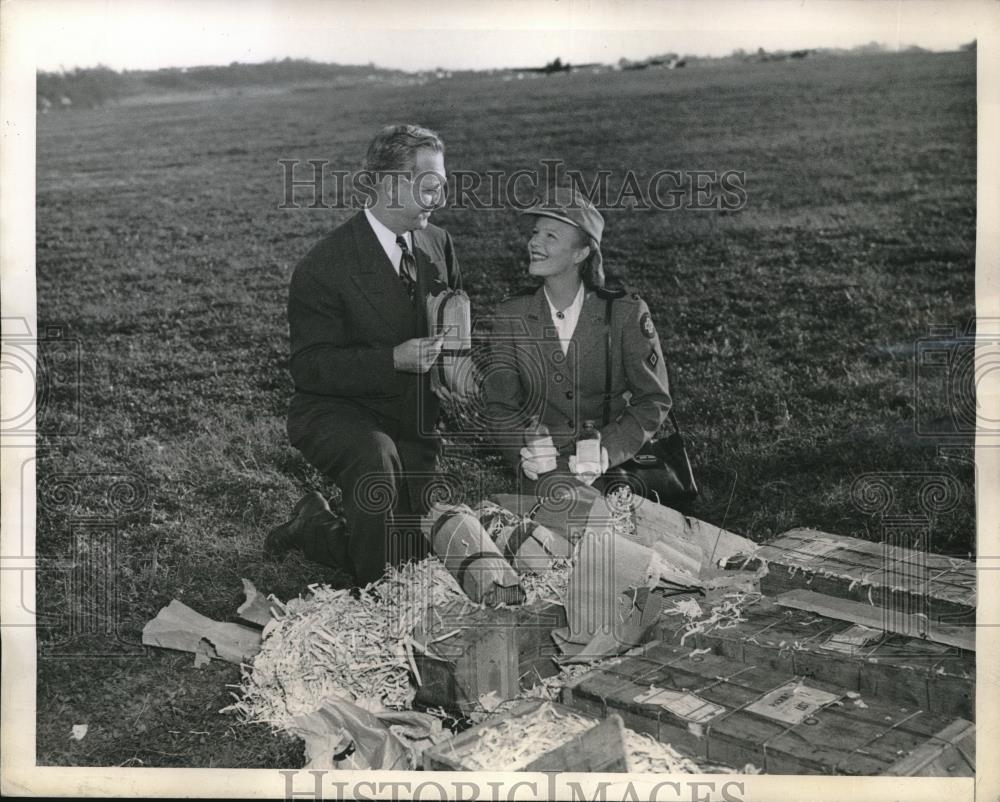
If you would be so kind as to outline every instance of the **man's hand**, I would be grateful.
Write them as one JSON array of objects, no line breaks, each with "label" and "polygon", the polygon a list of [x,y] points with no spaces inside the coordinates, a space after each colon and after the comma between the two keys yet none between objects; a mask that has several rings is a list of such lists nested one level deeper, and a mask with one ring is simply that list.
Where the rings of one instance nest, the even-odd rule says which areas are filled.
[{"label": "man's hand", "polygon": [[433,337],[415,338],[405,341],[393,349],[393,360],[394,368],[399,371],[420,374],[428,372],[439,356],[444,339],[443,334]]},{"label": "man's hand", "polygon": [[[581,481],[588,485],[592,484],[600,474],[586,473],[578,473],[576,469],[576,459],[575,455],[571,455],[568,460],[570,471]],[[609,468],[609,456],[607,451],[602,445],[601,450],[601,474],[605,473]]]}]

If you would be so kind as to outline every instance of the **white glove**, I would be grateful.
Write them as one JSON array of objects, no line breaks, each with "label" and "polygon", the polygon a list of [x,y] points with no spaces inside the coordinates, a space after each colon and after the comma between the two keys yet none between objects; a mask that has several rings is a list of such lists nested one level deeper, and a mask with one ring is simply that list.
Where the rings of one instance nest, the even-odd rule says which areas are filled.
[{"label": "white glove", "polygon": [[[592,484],[600,474],[586,473],[578,473],[576,467],[576,459],[575,455],[571,455],[568,460],[569,468],[572,473],[581,481],[588,485]],[[609,456],[607,450],[602,445],[601,450],[601,474],[605,473],[609,468]]]},{"label": "white glove", "polygon": [[557,452],[554,449],[552,455],[539,455],[527,447],[523,447],[520,451],[522,472],[532,481],[536,481],[540,474],[547,473],[555,469]]}]

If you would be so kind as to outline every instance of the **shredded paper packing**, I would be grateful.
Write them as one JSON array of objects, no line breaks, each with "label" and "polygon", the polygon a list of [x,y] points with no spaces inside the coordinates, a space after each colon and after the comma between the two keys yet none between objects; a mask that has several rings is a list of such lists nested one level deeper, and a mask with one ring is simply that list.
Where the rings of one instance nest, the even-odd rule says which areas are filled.
[{"label": "shredded paper packing", "polygon": [[415,626],[448,601],[466,597],[438,560],[432,557],[421,562],[408,564],[400,570],[390,569],[385,577],[358,594],[314,584],[308,597],[292,599],[264,630],[263,646],[250,667],[244,667],[238,701],[227,709],[239,713],[246,721],[265,722],[285,730],[296,716],[313,713],[329,699],[343,699],[371,709],[403,709],[409,707],[415,692],[409,674],[415,667],[410,636]]},{"label": "shredded paper packing", "polygon": [[[561,746],[574,737],[596,726],[598,722],[588,718],[558,711],[549,704],[544,704],[530,714],[500,721],[494,726],[485,728],[469,752],[461,755],[462,764],[469,769],[491,771],[519,771],[542,755]],[[697,773],[702,770],[691,760],[681,755],[670,746],[625,728],[626,752],[631,771],[665,773]]]}]

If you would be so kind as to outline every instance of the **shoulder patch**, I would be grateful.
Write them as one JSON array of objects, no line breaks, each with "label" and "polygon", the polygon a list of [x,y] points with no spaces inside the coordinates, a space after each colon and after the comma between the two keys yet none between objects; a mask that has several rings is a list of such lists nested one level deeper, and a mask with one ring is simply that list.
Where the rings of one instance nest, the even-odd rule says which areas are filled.
[{"label": "shoulder patch", "polygon": [[640,330],[644,337],[648,339],[653,339],[656,335],[656,331],[649,312],[645,312],[640,318],[639,323]]}]

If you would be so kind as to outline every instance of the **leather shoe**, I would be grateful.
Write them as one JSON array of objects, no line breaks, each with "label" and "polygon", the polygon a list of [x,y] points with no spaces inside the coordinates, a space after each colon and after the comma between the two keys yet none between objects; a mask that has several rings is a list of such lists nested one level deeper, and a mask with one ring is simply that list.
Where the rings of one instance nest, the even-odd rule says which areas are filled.
[{"label": "leather shoe", "polygon": [[265,556],[279,561],[291,550],[304,548],[305,527],[309,520],[319,515],[334,517],[326,499],[318,491],[311,491],[295,504],[291,519],[271,530],[265,538],[264,547]]}]

